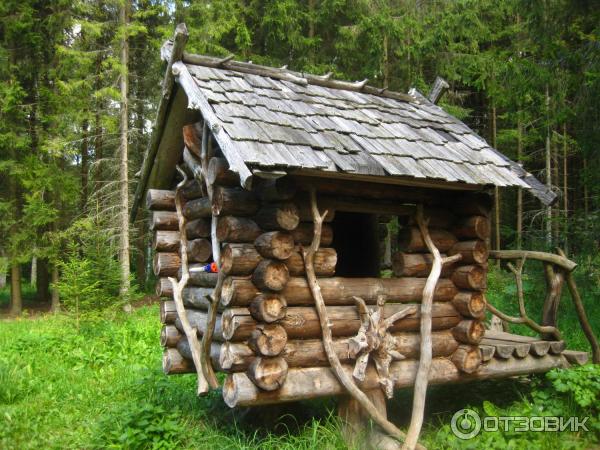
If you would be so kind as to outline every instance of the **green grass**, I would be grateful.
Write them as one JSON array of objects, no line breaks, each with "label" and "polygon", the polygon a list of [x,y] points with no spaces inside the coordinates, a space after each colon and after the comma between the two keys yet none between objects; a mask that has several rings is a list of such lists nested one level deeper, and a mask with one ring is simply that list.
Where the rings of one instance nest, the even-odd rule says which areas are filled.
[{"label": "green grass", "polygon": [[[195,396],[195,377],[191,375],[165,377],[160,369],[162,349],[158,345],[159,327],[157,306],[145,306],[128,315],[108,313],[83,321],[78,333],[72,319],[63,315],[0,322],[0,449],[54,448],[110,448],[281,449],[346,448],[334,413],[336,404],[331,399],[297,404],[232,411],[225,406],[218,391],[201,400]],[[558,381],[542,376],[528,380],[491,381],[459,386],[439,386],[430,388],[423,441],[430,448],[590,448],[598,446],[600,367],[593,366],[589,373],[569,372],[558,374]],[[450,432],[450,419],[455,411],[470,406],[485,415],[511,414],[516,415],[549,414],[591,416],[589,433],[485,433],[470,441],[460,441]],[[389,416],[403,428],[408,425],[412,400],[412,391],[400,391],[389,405]],[[565,297],[561,317],[567,340],[572,348],[587,348]],[[491,280],[492,301],[504,308],[512,301],[504,290],[507,281],[502,274],[494,273]],[[598,317],[598,306],[588,294],[585,299],[591,317]]]}]

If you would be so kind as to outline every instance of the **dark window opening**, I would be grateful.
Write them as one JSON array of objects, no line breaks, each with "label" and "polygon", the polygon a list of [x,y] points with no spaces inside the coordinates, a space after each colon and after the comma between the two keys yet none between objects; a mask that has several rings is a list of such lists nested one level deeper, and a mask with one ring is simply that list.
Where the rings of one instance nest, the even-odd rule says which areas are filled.
[{"label": "dark window opening", "polygon": [[378,215],[336,211],[334,219],[331,224],[333,228],[333,239],[332,246],[337,252],[336,275],[344,277],[380,277],[380,247]]}]

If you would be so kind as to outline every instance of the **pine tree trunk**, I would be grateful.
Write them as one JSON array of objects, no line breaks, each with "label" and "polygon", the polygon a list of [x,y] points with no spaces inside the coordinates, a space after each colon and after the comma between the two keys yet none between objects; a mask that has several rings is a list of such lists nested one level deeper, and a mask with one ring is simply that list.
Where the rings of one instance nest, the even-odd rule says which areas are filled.
[{"label": "pine tree trunk", "polygon": [[37,263],[38,261],[36,256],[33,256],[31,262],[30,280],[30,284],[32,287],[36,286],[37,280]]},{"label": "pine tree trunk", "polygon": [[[517,211],[516,224],[517,244],[517,248],[520,249],[522,248],[523,235],[523,191],[520,186],[517,190]],[[523,129],[521,116],[519,111],[518,115],[517,134],[517,162],[522,165],[523,162]]]},{"label": "pine tree trunk", "polygon": [[22,301],[21,278],[21,266],[17,263],[13,263],[11,266],[11,281],[10,304],[10,309],[9,314],[17,316],[22,313]]},{"label": "pine tree trunk", "polygon": [[[546,121],[546,131],[545,154],[546,187],[550,190],[552,189],[552,175],[551,152],[551,142],[550,111],[550,97],[548,84],[546,84],[545,91]],[[552,206],[548,205],[546,208],[546,227],[545,225],[546,243],[549,249],[552,245]]]},{"label": "pine tree trunk", "polygon": [[53,263],[51,273],[52,286],[51,291],[51,312],[56,313],[60,311],[60,302],[58,289],[56,285],[59,281],[59,271],[57,265]]},{"label": "pine tree trunk", "polygon": [[569,255],[568,246],[569,227],[568,224],[568,208],[569,204],[568,199],[568,153],[567,134],[567,130],[566,123],[563,123],[563,191],[563,204],[564,226],[564,250]]},{"label": "pine tree trunk", "polygon": [[121,281],[120,294],[123,299],[129,301],[128,296],[130,285],[130,266],[129,243],[129,223],[128,172],[128,69],[129,49],[127,33],[129,10],[129,0],[125,0],[120,11],[120,19],[123,36],[121,40],[121,73],[120,82],[121,104],[121,115],[120,119],[121,131],[120,174],[120,249]]},{"label": "pine tree trunk", "polygon": [[43,302],[47,302],[49,299],[49,286],[50,282],[49,278],[48,259],[46,258],[37,258],[36,283],[36,297],[38,301]]},{"label": "pine tree trunk", "polygon": [[89,138],[88,134],[89,124],[87,118],[83,120],[82,127],[81,163],[81,170],[80,174],[81,178],[81,187],[80,212],[85,212],[88,198],[88,184],[89,162]]},{"label": "pine tree trunk", "polygon": [[[494,189],[494,219],[495,237],[494,248],[497,250],[501,250],[500,219],[500,191],[497,185]],[[492,103],[492,131],[492,147],[497,149],[497,113],[495,103]]]}]

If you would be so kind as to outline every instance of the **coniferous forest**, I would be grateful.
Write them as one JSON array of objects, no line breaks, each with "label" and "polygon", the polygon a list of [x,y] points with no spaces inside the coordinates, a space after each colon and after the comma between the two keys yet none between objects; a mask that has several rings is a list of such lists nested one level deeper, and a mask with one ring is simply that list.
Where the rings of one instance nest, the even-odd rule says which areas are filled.
[{"label": "coniferous forest", "polygon": [[[492,234],[492,248],[554,251],[559,246],[579,265],[576,275],[594,331],[600,333],[600,6],[599,0],[261,0],[1,0],[0,5],[0,318],[12,317],[0,325],[0,448],[106,448],[217,448],[338,448],[344,446],[328,404],[309,404],[299,421],[254,434],[244,428],[253,418],[234,416],[216,399],[195,399],[192,380],[165,381],[160,373],[154,309],[151,237],[145,217],[128,225],[131,202],[157,110],[165,68],[159,49],[182,21],[190,31],[186,52],[225,57],[316,74],[332,73],[335,80],[369,80],[370,85],[404,93],[414,87],[426,95],[439,75],[451,85],[439,104],[552,189],[559,198],[550,208],[520,188],[497,191]],[[476,445],[503,448],[514,438],[514,448],[590,448],[598,444],[600,372],[589,367],[579,373],[543,377],[526,387],[508,381],[469,393],[442,391],[431,396],[438,402],[426,420],[424,439],[433,448],[462,448],[463,442],[452,438],[445,415],[471,403],[488,413],[529,414],[534,408],[554,408],[557,414],[592,415],[590,432],[584,435],[535,434],[517,435],[490,433]],[[501,265],[491,267],[489,296],[515,310],[514,288],[507,288],[510,272]],[[561,314],[572,347],[585,350],[587,346],[567,299]],[[545,284],[539,271],[526,274],[525,290],[534,297]],[[12,321],[13,317],[36,316],[51,311],[57,313],[45,321]],[[100,381],[93,387],[84,384],[74,372]],[[60,407],[71,403],[77,411],[94,411],[94,418]],[[403,411],[411,396],[405,396],[391,410]],[[49,364],[52,358],[66,361],[60,369]],[[45,389],[62,379],[52,396]],[[109,398],[102,408],[93,399]],[[393,238],[396,225],[388,225]]]}]

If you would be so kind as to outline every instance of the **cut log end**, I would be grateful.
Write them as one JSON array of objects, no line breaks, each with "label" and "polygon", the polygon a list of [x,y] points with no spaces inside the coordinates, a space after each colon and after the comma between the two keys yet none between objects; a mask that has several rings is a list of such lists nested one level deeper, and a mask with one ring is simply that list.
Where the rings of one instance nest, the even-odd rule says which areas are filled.
[{"label": "cut log end", "polygon": [[286,380],[288,369],[288,365],[284,358],[279,357],[271,358],[258,357],[253,362],[248,369],[247,374],[256,386],[265,391],[273,391],[282,387]]},{"label": "cut log end", "polygon": [[163,359],[162,363],[163,371],[166,375],[177,374],[189,373],[194,370],[194,366],[192,362],[184,358],[178,350],[173,348],[167,348],[163,354]]},{"label": "cut log end", "polygon": [[290,276],[287,266],[283,262],[267,259],[265,259],[258,264],[252,275],[252,281],[257,288],[264,290],[281,291],[286,285]]},{"label": "cut log end", "polygon": [[485,312],[487,303],[484,295],[482,292],[472,291],[462,291],[457,294],[452,301],[453,304],[462,315],[466,317],[478,319],[483,319]]},{"label": "cut log end", "polygon": [[161,329],[160,338],[160,343],[162,347],[175,347],[181,338],[181,334],[174,325],[166,325]]},{"label": "cut log end", "polygon": [[455,327],[452,330],[453,335],[458,342],[469,344],[478,344],[484,336],[485,332],[485,328],[482,322],[477,320],[463,320]]},{"label": "cut log end", "polygon": [[482,354],[477,346],[472,346],[462,345],[456,350],[451,359],[455,366],[462,372],[470,374],[476,372],[482,362]]},{"label": "cut log end", "polygon": [[248,345],[253,351],[259,355],[268,356],[277,356],[283,351],[286,345],[288,338],[286,330],[281,326],[277,324],[259,324],[252,333],[248,341]]},{"label": "cut log end", "polygon": [[257,296],[252,302],[249,307],[252,317],[259,322],[271,323],[282,319],[286,316],[287,305],[284,297],[280,295],[269,293],[265,293]]},{"label": "cut log end", "polygon": [[272,258],[280,260],[284,260],[288,259],[294,250],[294,238],[289,232],[273,231],[271,232],[264,233],[255,240],[254,244],[258,252],[265,258]]}]

